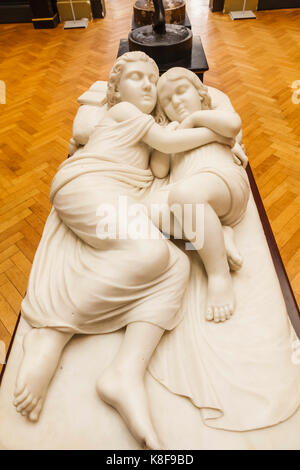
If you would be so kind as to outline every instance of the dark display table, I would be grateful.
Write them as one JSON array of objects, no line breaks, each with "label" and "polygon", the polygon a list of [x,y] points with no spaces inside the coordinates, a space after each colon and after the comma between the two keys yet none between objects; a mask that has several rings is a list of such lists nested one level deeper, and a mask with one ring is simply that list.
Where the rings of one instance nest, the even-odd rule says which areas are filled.
[{"label": "dark display table", "polygon": [[[180,60],[175,62],[166,63],[162,64],[157,61],[157,64],[159,68],[160,74],[164,73],[164,72],[173,67],[184,67],[192,71],[203,81],[203,76],[205,72],[209,69],[205,54],[200,37],[198,36],[193,36],[193,43],[191,55],[185,59]],[[117,56],[118,57],[127,52],[129,52],[129,47],[127,39],[121,39]]]}]

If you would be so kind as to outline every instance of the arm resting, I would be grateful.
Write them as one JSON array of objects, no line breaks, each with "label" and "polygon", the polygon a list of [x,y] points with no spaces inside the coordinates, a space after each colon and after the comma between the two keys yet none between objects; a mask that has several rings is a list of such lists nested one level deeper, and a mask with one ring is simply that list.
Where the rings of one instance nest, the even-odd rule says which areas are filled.
[{"label": "arm resting", "polygon": [[[161,127],[157,124],[153,124],[142,140],[151,147],[165,154],[184,152],[215,141],[219,141],[217,134],[210,130],[205,128],[186,129],[171,131]],[[227,143],[225,138],[222,143],[230,145],[229,138]]]},{"label": "arm resting", "polygon": [[241,127],[241,120],[238,113],[219,110],[201,110],[194,113],[182,122],[182,127],[186,128],[189,127],[206,127],[217,133],[226,137],[233,138],[237,136],[240,131]]}]

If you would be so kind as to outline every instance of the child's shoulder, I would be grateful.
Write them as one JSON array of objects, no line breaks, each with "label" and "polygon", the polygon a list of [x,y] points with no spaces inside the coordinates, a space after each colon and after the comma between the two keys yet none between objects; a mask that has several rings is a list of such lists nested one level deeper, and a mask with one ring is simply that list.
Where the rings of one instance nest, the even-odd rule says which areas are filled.
[{"label": "child's shoulder", "polygon": [[227,94],[216,88],[209,86],[207,86],[209,95],[211,98],[212,105],[212,109],[217,109],[223,110],[234,111],[234,109],[229,98]]},{"label": "child's shoulder", "polygon": [[143,113],[134,105],[128,102],[120,102],[112,107],[109,111],[109,114],[115,121],[120,122],[129,119],[141,116]]}]

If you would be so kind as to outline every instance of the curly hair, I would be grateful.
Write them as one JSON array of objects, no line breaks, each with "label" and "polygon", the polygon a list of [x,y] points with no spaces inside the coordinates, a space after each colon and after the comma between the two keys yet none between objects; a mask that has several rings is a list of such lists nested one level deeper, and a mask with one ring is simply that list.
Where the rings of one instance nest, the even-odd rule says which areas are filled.
[{"label": "curly hair", "polygon": [[185,78],[193,85],[198,92],[202,100],[202,105],[201,109],[206,110],[211,109],[211,99],[208,93],[208,89],[201,81],[194,72],[184,68],[180,67],[175,67],[170,69],[162,75],[159,79],[157,84],[158,94],[158,100],[156,110],[156,121],[161,125],[165,125],[169,123],[169,121],[163,109],[159,99],[159,93],[163,86],[169,81],[173,81]]},{"label": "curly hair", "polygon": [[121,98],[118,89],[119,84],[122,73],[125,65],[128,63],[139,61],[149,62],[153,67],[154,72],[156,76],[156,82],[159,77],[159,71],[157,66],[153,59],[152,59],[143,52],[139,51],[133,51],[124,54],[118,58],[114,64],[109,76],[107,88],[107,92],[106,96],[107,102],[107,107],[109,108],[120,102]]}]

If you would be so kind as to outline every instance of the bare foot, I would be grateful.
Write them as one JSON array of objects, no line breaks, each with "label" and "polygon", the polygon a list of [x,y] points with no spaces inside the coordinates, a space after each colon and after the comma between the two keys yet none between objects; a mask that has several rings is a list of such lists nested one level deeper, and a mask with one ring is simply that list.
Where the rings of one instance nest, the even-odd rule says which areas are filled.
[{"label": "bare foot", "polygon": [[222,322],[230,318],[233,313],[235,303],[232,282],[231,276],[229,272],[221,275],[210,275],[208,278],[207,310],[206,320],[218,322]]},{"label": "bare foot", "polygon": [[225,247],[229,266],[232,271],[236,271],[240,269],[242,267],[243,261],[241,254],[239,252],[235,243],[234,236],[234,232],[232,228],[228,226],[223,226],[223,230]]},{"label": "bare foot", "polygon": [[18,412],[32,421],[37,421],[41,412],[48,388],[51,380],[54,374],[61,356],[62,351],[66,343],[72,336],[71,334],[63,333],[47,328],[33,329],[28,332],[24,338],[23,346],[24,354],[18,374],[16,383],[14,404]]},{"label": "bare foot", "polygon": [[132,434],[144,449],[153,449],[158,450],[163,448],[157,437],[152,424],[149,410],[149,406],[143,379],[117,370],[117,369],[112,367],[106,370],[102,376],[98,379],[96,387],[98,393],[102,400],[116,409],[122,417]]}]

